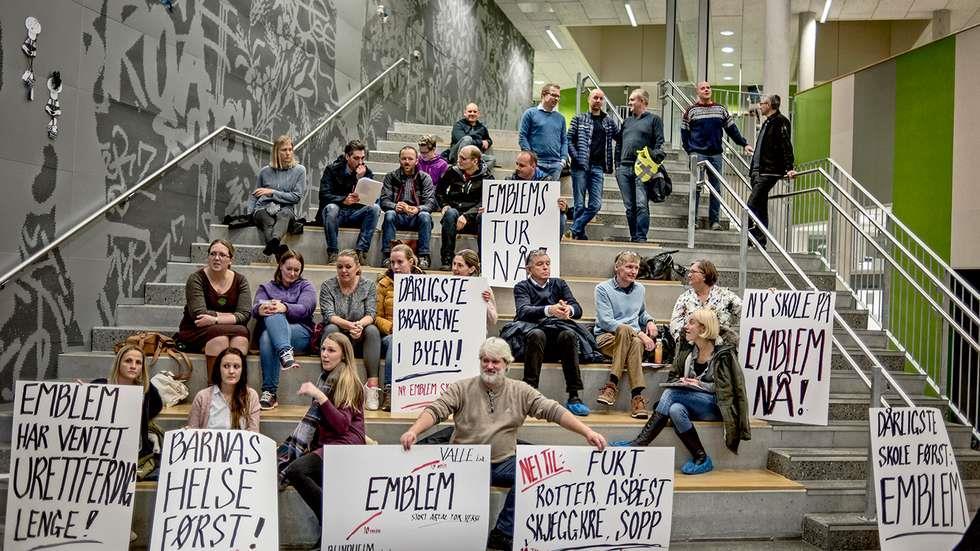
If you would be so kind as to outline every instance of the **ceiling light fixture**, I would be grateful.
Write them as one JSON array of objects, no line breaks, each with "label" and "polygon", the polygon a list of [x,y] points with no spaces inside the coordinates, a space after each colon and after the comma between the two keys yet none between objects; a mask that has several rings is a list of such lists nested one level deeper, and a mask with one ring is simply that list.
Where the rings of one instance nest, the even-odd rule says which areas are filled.
[{"label": "ceiling light fixture", "polygon": [[546,83],[542,80],[534,80],[534,84],[539,85]]},{"label": "ceiling light fixture", "polygon": [[721,50],[724,53],[732,53],[736,50],[733,47],[729,46],[724,46],[726,47],[722,47]]},{"label": "ceiling light fixture", "polygon": [[829,13],[832,2],[832,0],[825,0],[825,3],[820,20],[821,24],[825,23]]},{"label": "ceiling light fixture", "polygon": [[724,31],[720,31],[720,33],[722,36],[729,37],[734,35],[735,34],[734,31],[728,30],[722,30]]},{"label": "ceiling light fixture", "polygon": [[722,78],[724,79],[722,80],[729,81],[733,80],[733,77],[730,76],[726,76]]},{"label": "ceiling light fixture", "polygon": [[625,9],[627,13],[630,22],[633,27],[637,27],[637,23],[632,9],[630,3],[626,2],[625,5]]},{"label": "ceiling light fixture", "polygon": [[545,30],[545,31],[548,36],[554,44],[557,49],[562,49],[562,47],[558,40],[556,36],[551,29],[549,25]]},{"label": "ceiling light fixture", "polygon": [[728,62],[726,62],[721,64],[722,67],[729,68],[734,67],[734,63]]}]

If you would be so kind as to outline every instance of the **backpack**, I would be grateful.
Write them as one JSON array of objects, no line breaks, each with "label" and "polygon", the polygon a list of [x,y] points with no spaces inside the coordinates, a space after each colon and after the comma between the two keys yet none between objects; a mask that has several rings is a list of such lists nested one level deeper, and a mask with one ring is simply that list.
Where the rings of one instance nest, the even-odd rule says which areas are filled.
[{"label": "backpack", "polygon": [[662,203],[669,197],[672,192],[672,180],[662,165],[661,165],[656,176],[645,183],[647,195],[647,199],[655,203]]},{"label": "backpack", "polygon": [[640,269],[637,277],[641,279],[672,281],[671,280],[683,281],[688,271],[685,267],[674,262],[672,255],[679,250],[663,251],[648,259],[643,259],[640,263]]},{"label": "backpack", "polygon": [[165,354],[175,361],[177,368],[177,374],[173,376],[175,380],[182,381],[190,380],[193,370],[193,365],[187,354],[177,348],[175,341],[171,337],[155,332],[147,331],[133,334],[129,336],[124,340],[115,344],[114,349],[116,353],[125,345],[133,345],[140,349],[146,357],[150,359],[147,368],[153,367],[161,355]]}]

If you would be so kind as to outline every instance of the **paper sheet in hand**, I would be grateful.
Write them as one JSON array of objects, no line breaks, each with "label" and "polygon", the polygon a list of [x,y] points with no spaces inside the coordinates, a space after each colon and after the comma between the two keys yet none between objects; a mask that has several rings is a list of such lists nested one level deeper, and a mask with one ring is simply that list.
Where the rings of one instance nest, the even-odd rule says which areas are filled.
[{"label": "paper sheet in hand", "polygon": [[379,198],[383,183],[366,177],[362,177],[358,181],[353,192],[359,195],[358,203],[364,205],[370,205],[376,203]]}]

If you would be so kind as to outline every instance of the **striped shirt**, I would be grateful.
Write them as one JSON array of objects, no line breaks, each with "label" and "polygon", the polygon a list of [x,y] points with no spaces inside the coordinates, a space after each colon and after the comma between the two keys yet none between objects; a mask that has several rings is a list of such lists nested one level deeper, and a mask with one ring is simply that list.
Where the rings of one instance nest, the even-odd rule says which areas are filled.
[{"label": "striped shirt", "polygon": [[684,112],[681,123],[681,133],[683,148],[688,153],[696,153],[704,155],[717,155],[723,152],[722,137],[723,130],[738,145],[744,147],[748,143],[740,133],[732,116],[724,106],[716,103],[711,102],[707,104],[696,103],[692,105]]}]

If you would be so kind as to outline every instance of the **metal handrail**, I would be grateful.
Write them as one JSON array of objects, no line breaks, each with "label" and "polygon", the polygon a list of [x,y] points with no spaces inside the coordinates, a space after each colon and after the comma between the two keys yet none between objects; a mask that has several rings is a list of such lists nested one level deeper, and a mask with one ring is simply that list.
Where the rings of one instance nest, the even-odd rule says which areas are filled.
[{"label": "metal handrail", "polygon": [[[754,235],[747,231],[747,223],[750,219],[787,262],[796,274],[813,290],[819,290],[803,270],[751,210],[707,160],[698,162],[699,175],[698,184],[707,180],[699,176],[711,171],[741,208],[742,216],[738,216],[722,199],[721,192],[708,185],[702,186],[718,198],[722,207],[732,220],[740,220],[740,227],[742,234],[741,253],[744,260],[747,252],[745,248],[747,239],[751,239],[756,248],[788,287],[796,289],[780,267],[766,250],[762,248]],[[876,356],[857,335],[842,316],[834,310],[834,321],[841,326],[863,354],[872,361],[872,370],[879,370],[902,400],[912,408],[915,404],[894,378],[882,365]],[[847,362],[870,390],[872,386],[872,380],[867,377],[847,350],[835,336],[833,340],[835,346],[843,355]],[[747,268],[744,262],[740,265],[740,271],[744,272]],[[691,186],[691,195],[695,186]],[[881,400],[887,407],[887,401]]]},{"label": "metal handrail", "polygon": [[[19,263],[0,277],[0,289],[4,288],[10,280],[24,269],[34,263],[106,213],[120,204],[130,199],[139,191],[160,177],[174,166],[224,133],[236,135],[271,148],[272,142],[229,126],[223,125],[192,145],[149,175],[104,205]],[[400,58],[369,83],[363,87],[302,139],[295,143],[294,149],[298,150],[363,93],[401,64],[407,62],[405,58]]]},{"label": "metal handrail", "polygon": [[[620,115],[616,106],[604,94],[604,102],[620,125],[625,121]],[[591,74],[585,73],[580,82],[580,85],[584,86],[587,80],[591,80],[597,89],[602,89],[601,85],[596,80]]]}]

